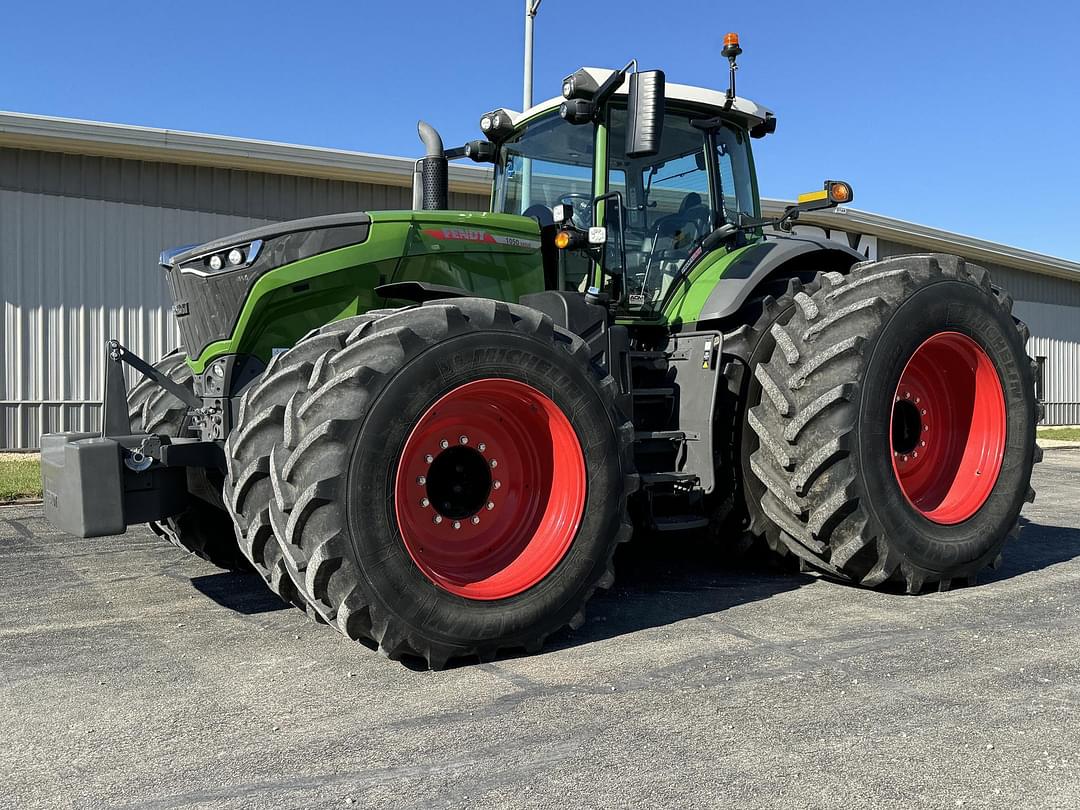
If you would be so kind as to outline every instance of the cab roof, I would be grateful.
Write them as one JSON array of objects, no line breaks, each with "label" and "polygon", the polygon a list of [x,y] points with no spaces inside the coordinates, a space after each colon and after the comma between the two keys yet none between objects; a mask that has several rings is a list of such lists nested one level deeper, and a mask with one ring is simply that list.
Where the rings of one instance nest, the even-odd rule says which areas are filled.
[{"label": "cab roof", "polygon": [[[763,123],[767,117],[774,117],[773,111],[748,99],[737,96],[729,107],[725,91],[675,83],[665,83],[665,99],[669,101],[681,101],[706,107],[718,114],[726,113],[744,119],[748,127]],[[558,108],[564,100],[561,96],[556,96],[521,112],[504,108],[515,126],[539,114]],[[585,67],[581,69],[587,73],[601,86],[615,71],[605,68]],[[627,96],[629,85],[629,73],[614,95],[623,97]]]}]

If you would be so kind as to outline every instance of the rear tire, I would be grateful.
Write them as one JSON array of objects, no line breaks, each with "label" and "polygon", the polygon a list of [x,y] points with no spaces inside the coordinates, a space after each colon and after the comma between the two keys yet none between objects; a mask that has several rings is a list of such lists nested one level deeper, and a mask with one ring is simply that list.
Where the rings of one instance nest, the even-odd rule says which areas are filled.
[{"label": "rear tire", "polygon": [[768,361],[775,347],[772,329],[775,324],[788,324],[796,309],[795,296],[800,293],[812,296],[820,287],[819,276],[807,281],[797,278],[780,279],[772,286],[772,293],[747,306],[740,314],[744,319],[743,325],[725,335],[723,343],[725,388],[721,392],[717,410],[717,435],[728,435],[717,470],[718,476],[726,478],[726,496],[714,515],[715,533],[718,539],[742,553],[771,551],[780,557],[788,556],[784,544],[772,545],[766,529],[771,523],[760,507],[765,488],[751,470],[750,459],[758,447],[758,437],[748,424],[749,411],[760,403],[762,390],[755,373],[758,366]]},{"label": "rear tire", "polygon": [[[751,457],[752,471],[767,489],[760,504],[772,523],[767,530],[773,543],[781,544],[807,564],[834,577],[872,587],[900,580],[912,594],[935,582],[942,590],[955,582],[971,582],[983,568],[996,562],[1007,539],[1017,533],[1020,509],[1035,496],[1029,485],[1032,466],[1036,460],[1034,378],[1024,346],[1024,328],[1011,317],[1011,298],[991,286],[988,271],[949,255],[902,256],[856,266],[849,277],[828,273],[816,295],[796,294],[797,310],[786,325],[773,327],[776,349],[758,371],[765,392],[748,418],[761,444]],[[912,369],[922,355],[924,376],[910,385]],[[939,345],[929,360],[922,353],[926,345]],[[924,464],[922,471],[912,479],[909,465]]]},{"label": "rear tire", "polygon": [[[231,520],[224,507],[222,496],[223,479],[219,472],[202,468],[187,468],[189,503],[184,512],[172,517],[149,523],[151,530],[174,545],[224,569],[248,569],[248,564],[237,546]],[[188,405],[148,378],[143,378],[128,394],[129,419],[133,430],[173,437],[191,435],[188,426]],[[175,349],[153,365],[177,384],[192,389],[192,374],[186,362],[186,354],[183,349]]]},{"label": "rear tire", "polygon": [[376,330],[339,331],[306,380],[282,406],[286,417],[285,440],[272,454],[275,499],[271,517],[285,569],[300,594],[331,624],[350,638],[375,644],[389,658],[420,657],[433,669],[460,655],[488,660],[504,649],[538,650],[546,637],[562,627],[582,624],[585,604],[596,588],[611,587],[614,548],[632,535],[625,499],[638,486],[632,460],[633,427],[614,405],[617,387],[611,376],[597,376],[583,340],[556,327],[542,313],[520,306],[479,299],[462,299],[403,310],[380,321]]}]

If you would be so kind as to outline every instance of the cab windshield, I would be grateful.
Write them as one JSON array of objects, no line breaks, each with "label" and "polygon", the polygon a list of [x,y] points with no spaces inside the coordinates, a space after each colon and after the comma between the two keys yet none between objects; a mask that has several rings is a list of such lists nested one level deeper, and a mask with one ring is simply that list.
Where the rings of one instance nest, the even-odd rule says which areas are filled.
[{"label": "cab windshield", "polygon": [[[611,106],[608,121],[607,189],[622,195],[624,244],[618,245],[618,230],[614,221],[605,221],[609,231],[608,267],[625,260],[625,290],[630,308],[643,313],[657,310],[708,234],[723,223],[744,224],[758,218],[748,132],[735,124],[718,122],[711,111],[680,109],[672,105],[665,114],[662,141],[657,155],[628,159],[624,149],[627,113],[625,106]],[[595,127],[569,124],[554,110],[534,119],[500,147],[495,169],[493,212],[532,216],[549,225],[551,207],[562,202],[573,207],[573,224],[584,231],[592,225],[592,215]],[[559,288],[585,290],[592,265],[585,251],[559,251]],[[605,220],[610,220],[614,206],[605,206]]]},{"label": "cab windshield", "polygon": [[[542,223],[552,223],[551,208],[559,202],[573,206],[573,223],[581,229],[591,226],[591,202],[593,198],[594,127],[568,124],[561,118],[556,110],[537,118],[501,146],[495,168],[494,212],[536,217]],[[592,265],[586,254],[577,251],[559,251],[559,287],[566,290],[581,290]]]},{"label": "cab windshield", "polygon": [[584,200],[587,211],[592,199],[592,185],[594,128],[587,126],[577,126],[566,123],[555,111],[533,122],[501,146],[496,168],[495,212],[534,216],[538,206],[549,210],[558,203]]}]

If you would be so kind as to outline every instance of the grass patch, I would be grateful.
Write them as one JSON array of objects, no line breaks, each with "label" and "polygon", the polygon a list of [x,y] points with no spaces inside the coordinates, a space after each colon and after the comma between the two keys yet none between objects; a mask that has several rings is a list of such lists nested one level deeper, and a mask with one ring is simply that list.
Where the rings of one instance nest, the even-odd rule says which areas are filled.
[{"label": "grass patch", "polygon": [[35,455],[23,454],[0,454],[0,502],[6,502],[29,499],[40,499],[42,495],[39,458]]},{"label": "grass patch", "polygon": [[1073,428],[1039,428],[1037,434],[1039,438],[1052,440],[1071,441],[1080,441],[1080,428],[1071,427]]}]

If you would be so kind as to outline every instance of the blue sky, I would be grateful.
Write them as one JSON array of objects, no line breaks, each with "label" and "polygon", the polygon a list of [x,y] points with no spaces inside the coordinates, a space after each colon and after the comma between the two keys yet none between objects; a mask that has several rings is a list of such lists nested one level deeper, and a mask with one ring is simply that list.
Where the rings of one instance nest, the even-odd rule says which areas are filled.
[{"label": "blue sky", "polygon": [[[642,68],[663,67],[671,81],[724,88],[727,71],[719,53],[724,32],[739,31],[743,45],[739,92],[778,111],[778,133],[755,145],[762,194],[784,198],[818,187],[824,177],[849,179],[856,189],[856,207],[1078,260],[1080,243],[1074,194],[1080,185],[1080,62],[1077,54],[1080,11],[1072,2],[929,2],[727,3],[714,0],[543,0],[536,26],[536,99],[557,94],[561,77],[582,65],[617,66],[636,56]],[[520,107],[523,0],[490,0],[486,3],[414,2],[137,2],[39,2],[10,4],[4,9],[4,46],[0,50],[0,109],[234,135],[409,156],[420,153],[414,123],[421,116],[439,128],[449,145],[478,136],[479,113],[497,106]]]}]

